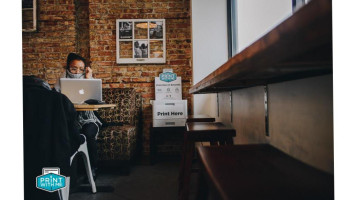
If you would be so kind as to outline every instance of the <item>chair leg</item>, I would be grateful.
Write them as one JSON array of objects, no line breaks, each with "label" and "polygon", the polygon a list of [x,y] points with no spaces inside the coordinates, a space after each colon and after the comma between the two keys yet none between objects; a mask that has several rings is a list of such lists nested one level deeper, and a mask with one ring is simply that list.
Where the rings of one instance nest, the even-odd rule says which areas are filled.
[{"label": "chair leg", "polygon": [[90,162],[89,157],[88,151],[87,147],[86,142],[85,143],[81,145],[78,151],[84,153],[84,157],[83,157],[85,165],[86,171],[88,178],[90,184],[92,189],[92,193],[96,193],[97,192],[95,182],[93,178]]},{"label": "chair leg", "polygon": [[64,200],[63,195],[64,197],[64,191],[63,190],[65,189],[60,189],[59,191],[58,189],[59,200]]},{"label": "chair leg", "polygon": [[208,199],[209,195],[209,188],[206,180],[204,176],[204,172],[202,171],[201,171],[198,176],[198,186],[197,191],[196,200],[203,200]]},{"label": "chair leg", "polygon": [[66,187],[62,189],[58,190],[59,198],[61,200],[69,200],[69,196],[70,184],[70,177],[66,177]]}]

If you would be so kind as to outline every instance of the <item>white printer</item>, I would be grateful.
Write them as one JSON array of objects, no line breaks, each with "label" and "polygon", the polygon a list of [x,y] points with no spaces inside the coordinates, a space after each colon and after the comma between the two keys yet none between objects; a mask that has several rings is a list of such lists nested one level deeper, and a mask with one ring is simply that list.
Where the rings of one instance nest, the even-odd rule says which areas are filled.
[{"label": "white printer", "polygon": [[186,120],[188,115],[187,108],[187,100],[182,100],[182,88],[181,77],[179,77],[174,73],[172,69],[165,69],[159,76],[155,78],[155,100],[151,101],[152,105],[153,127],[164,127],[185,126]]}]

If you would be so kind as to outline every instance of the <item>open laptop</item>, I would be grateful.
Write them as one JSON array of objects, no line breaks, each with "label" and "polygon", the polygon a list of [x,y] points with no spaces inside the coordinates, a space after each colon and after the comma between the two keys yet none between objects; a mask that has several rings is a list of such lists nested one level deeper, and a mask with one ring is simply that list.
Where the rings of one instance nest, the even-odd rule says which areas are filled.
[{"label": "open laptop", "polygon": [[100,79],[77,79],[65,78],[61,78],[60,81],[61,93],[65,95],[70,99],[73,104],[81,104],[85,101],[89,99],[93,99],[102,101],[102,80]]}]

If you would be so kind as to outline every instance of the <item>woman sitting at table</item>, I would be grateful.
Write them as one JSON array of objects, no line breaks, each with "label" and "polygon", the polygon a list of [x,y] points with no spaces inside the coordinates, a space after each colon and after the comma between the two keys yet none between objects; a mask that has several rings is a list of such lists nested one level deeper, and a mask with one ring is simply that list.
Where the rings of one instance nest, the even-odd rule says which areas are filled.
[{"label": "woman sitting at table", "polygon": [[[85,135],[87,140],[88,151],[94,179],[96,178],[97,173],[98,161],[97,146],[96,139],[99,132],[99,128],[100,128],[102,124],[98,118],[93,111],[82,111],[78,113],[78,120],[81,126],[81,133]],[[86,65],[86,62],[84,58],[74,53],[69,53],[67,59],[67,63],[66,70],[60,77],[55,84],[54,88],[60,93],[60,78],[91,79],[92,77],[92,69]]]}]

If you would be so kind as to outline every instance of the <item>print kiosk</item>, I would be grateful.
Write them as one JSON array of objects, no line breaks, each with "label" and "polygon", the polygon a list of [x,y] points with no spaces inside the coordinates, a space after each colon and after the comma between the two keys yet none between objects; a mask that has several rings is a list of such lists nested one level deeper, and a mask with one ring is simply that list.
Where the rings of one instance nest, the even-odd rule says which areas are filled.
[{"label": "print kiosk", "polygon": [[164,69],[162,73],[157,77],[155,77],[155,100],[152,101],[153,113],[153,127],[166,127],[185,126],[186,120],[188,115],[187,112],[187,100],[182,100],[182,90],[181,77],[179,77],[174,73],[172,69]]}]

